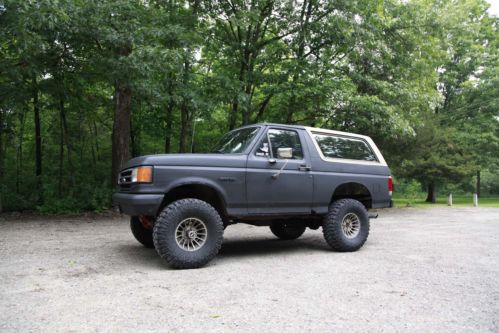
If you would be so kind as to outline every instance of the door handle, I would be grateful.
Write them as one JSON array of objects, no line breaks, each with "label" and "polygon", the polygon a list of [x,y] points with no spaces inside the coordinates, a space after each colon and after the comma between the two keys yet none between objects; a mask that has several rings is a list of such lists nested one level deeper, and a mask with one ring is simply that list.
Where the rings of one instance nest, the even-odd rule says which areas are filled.
[{"label": "door handle", "polygon": [[300,170],[298,171],[311,171],[312,168],[311,165],[307,165],[303,164],[304,165],[300,165],[298,169]]}]

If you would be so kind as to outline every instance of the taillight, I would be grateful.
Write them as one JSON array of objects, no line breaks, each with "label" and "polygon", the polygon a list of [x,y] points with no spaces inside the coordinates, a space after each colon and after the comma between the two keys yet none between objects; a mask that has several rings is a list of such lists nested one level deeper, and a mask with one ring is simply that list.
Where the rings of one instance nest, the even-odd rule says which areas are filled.
[{"label": "taillight", "polygon": [[389,195],[392,195],[393,189],[393,180],[391,176],[389,176],[388,181],[388,187]]}]

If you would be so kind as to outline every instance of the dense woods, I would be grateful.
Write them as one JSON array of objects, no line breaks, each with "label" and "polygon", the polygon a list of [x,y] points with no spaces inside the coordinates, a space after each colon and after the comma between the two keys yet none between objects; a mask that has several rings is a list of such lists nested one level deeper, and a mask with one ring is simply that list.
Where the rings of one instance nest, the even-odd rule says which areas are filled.
[{"label": "dense woods", "polygon": [[449,188],[457,191],[499,194],[499,97],[498,18],[487,13],[488,4],[481,0],[438,1],[260,0],[157,0],[4,0],[0,5],[0,210],[38,209],[43,212],[62,212],[103,209],[110,205],[110,197],[119,169],[128,158],[144,154],[186,152],[208,152],[224,131],[259,121],[301,124],[366,134],[374,139],[388,161],[400,189],[415,183],[427,192],[429,201],[434,200],[437,191]]}]

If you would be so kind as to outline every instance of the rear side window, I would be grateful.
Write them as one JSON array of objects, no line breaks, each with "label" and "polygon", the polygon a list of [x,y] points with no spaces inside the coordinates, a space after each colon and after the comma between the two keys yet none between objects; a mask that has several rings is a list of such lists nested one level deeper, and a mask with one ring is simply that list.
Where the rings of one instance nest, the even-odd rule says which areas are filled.
[{"label": "rear side window", "polygon": [[378,161],[374,153],[368,144],[364,140],[355,138],[314,133],[312,134],[322,152],[326,158],[335,158],[356,160],[369,161]]}]

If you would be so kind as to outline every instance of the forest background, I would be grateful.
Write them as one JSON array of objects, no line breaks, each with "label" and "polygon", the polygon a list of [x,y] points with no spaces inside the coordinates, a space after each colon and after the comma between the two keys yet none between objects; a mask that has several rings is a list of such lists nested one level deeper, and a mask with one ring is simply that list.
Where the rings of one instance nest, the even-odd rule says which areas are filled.
[{"label": "forest background", "polygon": [[0,0],[0,211],[35,210],[46,213],[66,213],[109,208],[111,195],[121,166],[130,157],[146,154],[208,152],[222,134],[239,126],[259,122],[299,124],[365,134],[372,137],[389,163],[395,179],[396,198],[408,203],[421,199],[435,203],[438,194],[467,194],[476,192],[483,197],[499,195],[499,98],[498,17],[489,13],[487,2],[480,0],[357,0],[212,0],[177,1],[173,0]]}]

